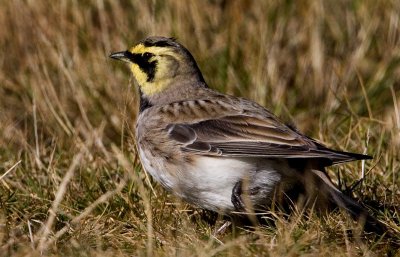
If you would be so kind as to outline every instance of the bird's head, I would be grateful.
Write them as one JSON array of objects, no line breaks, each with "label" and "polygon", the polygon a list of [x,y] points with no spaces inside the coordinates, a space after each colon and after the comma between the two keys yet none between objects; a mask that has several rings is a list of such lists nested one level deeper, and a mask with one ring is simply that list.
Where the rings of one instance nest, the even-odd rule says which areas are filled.
[{"label": "bird's head", "polygon": [[111,54],[110,57],[116,59],[129,63],[130,68],[143,94],[149,97],[161,93],[177,81],[181,81],[189,79],[195,80],[204,81],[196,63],[189,51],[183,46],[171,38],[159,37],[148,37],[126,51],[118,52]]}]

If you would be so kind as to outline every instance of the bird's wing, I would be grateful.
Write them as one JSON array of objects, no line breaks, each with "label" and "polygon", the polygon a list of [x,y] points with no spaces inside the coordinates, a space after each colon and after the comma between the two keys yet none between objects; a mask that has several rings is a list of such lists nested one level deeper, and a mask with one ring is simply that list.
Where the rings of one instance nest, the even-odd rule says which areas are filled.
[{"label": "bird's wing", "polygon": [[[169,124],[166,128],[169,138],[176,141],[183,151],[191,152],[195,154],[213,156],[240,157],[288,158],[319,158],[329,160],[333,164],[360,159],[368,159],[368,156],[337,151],[329,149],[310,138],[301,134],[296,130],[279,121],[275,116],[262,107],[251,103],[251,105],[238,110],[237,105],[233,105],[231,111],[223,102],[224,108],[221,108],[223,114],[217,117],[205,115],[203,119],[196,117],[192,120],[183,118],[180,122]],[[208,108],[215,110],[222,104],[217,101],[208,105]],[[208,109],[206,108],[198,108],[198,113]],[[180,113],[176,109],[174,113]]]}]

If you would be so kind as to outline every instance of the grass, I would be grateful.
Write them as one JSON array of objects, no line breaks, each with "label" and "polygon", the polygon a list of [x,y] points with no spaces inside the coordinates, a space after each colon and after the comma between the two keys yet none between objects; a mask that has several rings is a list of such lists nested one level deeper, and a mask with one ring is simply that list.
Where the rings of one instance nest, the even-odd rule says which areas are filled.
[{"label": "grass", "polygon": [[[391,243],[400,241],[400,173],[400,2],[395,0],[337,1],[190,1],[169,0],[165,1],[56,1],[1,1],[0,16],[0,45],[3,50],[0,63],[0,256],[128,256],[263,256],[400,256]],[[360,233],[351,219],[338,211],[325,216],[298,212],[288,217],[278,212],[273,213],[272,226],[227,229],[224,233],[214,235],[224,221],[219,217],[213,225],[211,214],[187,205],[165,191],[142,171],[134,146],[133,130],[138,101],[136,89],[132,86],[128,69],[108,58],[110,52],[122,50],[149,35],[174,36],[191,50],[211,87],[224,92],[253,99],[267,107],[286,121],[296,123],[301,131],[337,149],[366,153],[374,156],[374,160],[332,167],[329,172],[343,187],[359,180],[365,170],[365,180],[353,191],[356,197],[373,207],[375,216],[392,230],[392,236],[380,239]],[[347,229],[354,229],[353,236],[349,236]]]}]

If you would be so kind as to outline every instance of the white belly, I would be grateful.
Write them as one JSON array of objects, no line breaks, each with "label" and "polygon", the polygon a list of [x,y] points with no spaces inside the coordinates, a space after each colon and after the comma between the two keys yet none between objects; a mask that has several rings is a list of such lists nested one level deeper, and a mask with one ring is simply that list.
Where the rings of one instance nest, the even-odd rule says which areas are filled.
[{"label": "white belly", "polygon": [[[251,188],[263,187],[262,195],[254,197],[260,197],[264,199],[268,197],[267,193],[271,192],[280,179],[280,174],[264,161],[260,163],[249,161],[248,159],[215,157],[200,157],[200,155],[191,170],[182,182],[185,188],[183,197],[201,207],[221,212],[233,211],[234,207],[231,200],[232,196],[232,191],[236,183],[244,179],[248,180]],[[260,201],[254,198],[256,202]]]},{"label": "white belly", "polygon": [[192,168],[189,174],[182,182],[190,186],[191,190],[186,192],[188,193],[184,197],[197,202],[197,205],[203,206],[205,208],[215,210],[229,210],[234,209],[231,200],[232,190],[235,184],[248,174],[252,167],[252,165],[237,159],[213,157],[199,157]]},{"label": "white belly", "polygon": [[270,192],[280,179],[279,173],[266,161],[249,161],[249,159],[235,158],[213,157],[200,156],[196,157],[194,162],[188,163],[182,163],[173,166],[168,164],[161,158],[151,158],[151,162],[147,155],[143,150],[139,149],[139,154],[143,165],[145,169],[150,175],[167,189],[189,202],[203,208],[220,212],[226,212],[233,211],[234,207],[231,200],[232,195],[232,191],[236,183],[244,179],[248,179],[250,183],[250,187],[260,187],[264,188],[263,193],[260,197],[269,197],[266,193]]}]

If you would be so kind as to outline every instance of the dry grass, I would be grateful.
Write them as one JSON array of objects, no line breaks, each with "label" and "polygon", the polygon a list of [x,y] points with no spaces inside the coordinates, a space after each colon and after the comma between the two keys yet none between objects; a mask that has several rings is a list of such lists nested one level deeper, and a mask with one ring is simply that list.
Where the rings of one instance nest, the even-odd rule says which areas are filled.
[{"label": "dry grass", "polygon": [[[27,256],[53,255],[94,256],[158,255],[163,256],[314,256],[395,255],[396,251],[389,243],[400,239],[400,176],[400,2],[396,0],[336,1],[220,1],[120,1],[16,1],[1,1],[0,16],[0,68],[0,255]],[[130,85],[128,69],[107,59],[110,52],[124,49],[148,35],[175,36],[193,52],[211,88],[257,100],[288,121],[294,121],[303,132],[339,149],[367,153],[374,156],[374,160],[365,163],[365,180],[355,191],[356,196],[375,207],[375,215],[395,232],[390,238],[380,239],[360,234],[350,237],[345,230],[356,227],[344,214],[336,213],[323,217],[294,214],[288,218],[276,213],[273,226],[250,229],[236,228],[214,237],[214,232],[223,222],[219,219],[215,225],[210,225],[202,212],[184,204],[147,178],[142,170],[131,141],[137,102],[136,90]],[[362,176],[363,167],[361,162],[330,168],[332,175],[340,174],[341,183],[350,185]]]}]

